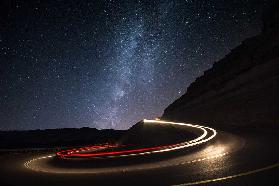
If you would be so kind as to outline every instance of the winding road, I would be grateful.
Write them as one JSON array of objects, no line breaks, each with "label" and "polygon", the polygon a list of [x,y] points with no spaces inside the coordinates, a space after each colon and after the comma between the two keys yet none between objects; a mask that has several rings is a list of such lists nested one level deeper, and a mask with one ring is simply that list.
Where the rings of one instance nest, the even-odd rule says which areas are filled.
[{"label": "winding road", "polygon": [[229,131],[231,132],[218,131],[210,127],[185,123],[155,120],[144,120],[144,123],[161,124],[186,127],[190,131],[196,135],[194,139],[182,141],[178,143],[144,147],[129,146],[118,144],[102,144],[65,150],[57,152],[39,151],[29,151],[13,153],[5,153],[0,155],[1,165],[0,185],[48,185],[97,185],[278,185],[279,165],[279,151],[277,147],[278,139],[278,131],[266,130],[255,130]]}]

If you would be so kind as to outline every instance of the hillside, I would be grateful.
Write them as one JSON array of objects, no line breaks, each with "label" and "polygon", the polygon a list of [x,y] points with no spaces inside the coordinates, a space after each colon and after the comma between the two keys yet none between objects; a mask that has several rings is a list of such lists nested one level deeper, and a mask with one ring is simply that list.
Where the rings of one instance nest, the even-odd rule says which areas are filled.
[{"label": "hillside", "polygon": [[196,79],[188,88],[186,93],[165,109],[162,118],[172,120],[179,120],[193,122],[205,123],[209,125],[222,128],[224,127],[255,126],[259,127],[266,126],[278,126],[279,96],[279,5],[278,1],[273,1],[275,2],[270,10],[266,10],[263,16],[263,28],[261,33],[254,37],[244,40],[241,45],[235,48],[221,60],[215,63],[212,68],[204,72],[204,75]]}]

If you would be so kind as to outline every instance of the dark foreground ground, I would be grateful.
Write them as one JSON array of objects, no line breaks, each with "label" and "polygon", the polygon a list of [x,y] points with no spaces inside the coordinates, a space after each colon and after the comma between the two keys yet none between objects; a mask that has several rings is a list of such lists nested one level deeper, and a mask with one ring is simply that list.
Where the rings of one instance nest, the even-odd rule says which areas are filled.
[{"label": "dark foreground ground", "polygon": [[[108,160],[104,169],[102,167],[94,168],[94,159],[91,163],[92,169],[97,170],[93,173],[82,174],[72,173],[49,173],[33,171],[24,167],[24,162],[39,156],[52,153],[53,152],[41,150],[39,151],[30,150],[10,152],[1,152],[0,159],[1,164],[0,169],[0,186],[29,185],[95,185],[169,185],[182,184],[187,185],[188,183],[197,184],[201,181],[205,181],[204,185],[275,185],[279,185],[279,167],[278,163],[279,151],[278,147],[279,137],[279,131],[264,129],[247,129],[237,130],[235,129],[230,132],[224,132],[218,131],[218,135],[214,141],[201,147],[164,157],[161,156],[124,158],[113,160]],[[220,149],[220,153],[228,153],[219,157],[214,157]]]}]

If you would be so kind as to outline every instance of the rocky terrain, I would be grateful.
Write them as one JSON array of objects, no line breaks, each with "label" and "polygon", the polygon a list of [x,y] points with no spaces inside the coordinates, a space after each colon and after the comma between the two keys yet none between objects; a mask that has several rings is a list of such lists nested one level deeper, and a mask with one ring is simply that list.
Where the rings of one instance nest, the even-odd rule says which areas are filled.
[{"label": "rocky terrain", "polygon": [[215,63],[212,68],[204,72],[204,75],[198,78],[188,87],[187,92],[164,110],[163,119],[176,120],[203,123],[220,128],[227,127],[237,127],[241,126],[246,127],[274,127],[278,126],[279,120],[279,2],[276,0],[269,10],[266,10],[263,16],[263,28],[261,33],[254,37],[244,40],[241,45],[235,48],[221,60]]}]

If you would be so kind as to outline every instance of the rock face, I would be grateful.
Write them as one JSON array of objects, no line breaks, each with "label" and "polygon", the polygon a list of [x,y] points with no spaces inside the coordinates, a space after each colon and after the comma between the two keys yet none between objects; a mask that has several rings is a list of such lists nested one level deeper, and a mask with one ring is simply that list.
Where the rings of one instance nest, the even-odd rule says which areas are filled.
[{"label": "rock face", "polygon": [[275,0],[272,8],[263,15],[263,20],[264,26],[262,32],[257,36],[244,40],[241,45],[234,49],[220,61],[215,63],[212,68],[204,72],[204,75],[196,79],[196,81],[190,85],[185,94],[166,108],[162,117],[164,119],[168,119],[202,123],[220,128],[228,126],[273,126],[278,127],[279,119],[279,2]]}]

